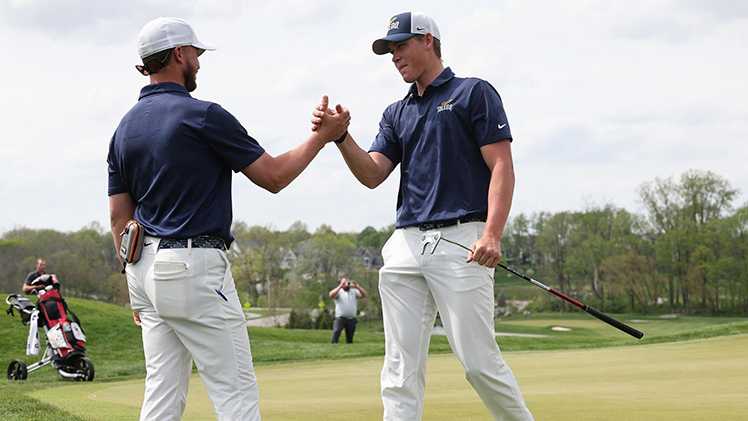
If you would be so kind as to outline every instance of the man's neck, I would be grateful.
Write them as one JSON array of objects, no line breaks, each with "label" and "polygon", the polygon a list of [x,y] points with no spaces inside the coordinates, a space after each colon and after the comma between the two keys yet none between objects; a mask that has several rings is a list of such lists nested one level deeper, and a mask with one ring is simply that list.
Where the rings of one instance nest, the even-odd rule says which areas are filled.
[{"label": "man's neck", "polygon": [[165,69],[160,72],[152,75],[150,75],[150,84],[169,82],[178,84],[184,87],[185,85],[184,77],[180,74],[176,74],[173,72],[167,72]]},{"label": "man's neck", "polygon": [[416,85],[418,92],[419,96],[423,96],[423,94],[428,86],[444,71],[444,67],[441,61],[437,59],[437,61],[425,72],[416,81]]}]

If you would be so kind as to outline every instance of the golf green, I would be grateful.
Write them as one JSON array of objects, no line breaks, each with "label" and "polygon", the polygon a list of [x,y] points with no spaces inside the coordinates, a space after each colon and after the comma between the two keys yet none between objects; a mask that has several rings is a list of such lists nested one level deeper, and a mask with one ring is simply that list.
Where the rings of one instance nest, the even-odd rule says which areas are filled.
[{"label": "golf green", "polygon": [[[748,414],[748,352],[748,334],[685,342],[597,349],[506,353],[504,357],[513,369],[528,405],[536,420],[651,420],[744,420]],[[368,358],[260,366],[256,368],[260,386],[262,416],[268,420],[381,420],[381,405],[378,386],[381,358]],[[78,383],[32,393],[35,398],[91,420],[112,420],[137,419],[143,391],[143,380],[109,383]],[[453,355],[442,354],[429,356],[424,420],[490,420],[490,416],[465,379],[460,364]],[[213,410],[199,376],[192,378],[184,420],[214,419]]]}]

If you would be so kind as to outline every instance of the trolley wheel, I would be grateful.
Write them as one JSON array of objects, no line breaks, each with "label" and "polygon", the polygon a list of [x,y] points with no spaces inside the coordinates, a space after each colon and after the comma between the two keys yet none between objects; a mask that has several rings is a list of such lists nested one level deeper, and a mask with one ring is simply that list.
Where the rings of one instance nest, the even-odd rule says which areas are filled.
[{"label": "trolley wheel", "polygon": [[95,374],[95,368],[93,362],[89,358],[85,357],[81,357],[75,364],[75,370],[79,373],[84,375],[81,377],[77,377],[76,380],[81,381],[93,381]]},{"label": "trolley wheel", "polygon": [[28,372],[26,363],[23,360],[17,359],[11,362],[8,368],[7,375],[8,380],[26,380],[27,378]]}]

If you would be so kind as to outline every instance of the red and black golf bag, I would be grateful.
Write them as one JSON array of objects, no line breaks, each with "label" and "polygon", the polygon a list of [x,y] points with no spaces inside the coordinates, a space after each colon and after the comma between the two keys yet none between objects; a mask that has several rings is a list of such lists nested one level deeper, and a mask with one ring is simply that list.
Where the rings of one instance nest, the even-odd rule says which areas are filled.
[{"label": "red and black golf bag", "polygon": [[59,283],[53,274],[51,282],[52,287],[39,296],[37,307],[39,311],[39,327],[46,327],[46,338],[49,343],[59,354],[63,361],[85,353],[85,336],[78,318],[69,308],[59,292]]}]

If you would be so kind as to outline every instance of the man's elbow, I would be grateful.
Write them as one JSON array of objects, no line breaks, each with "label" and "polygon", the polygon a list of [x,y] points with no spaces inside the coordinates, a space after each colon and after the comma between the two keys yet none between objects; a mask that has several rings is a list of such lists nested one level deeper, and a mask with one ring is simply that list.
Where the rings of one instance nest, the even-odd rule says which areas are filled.
[{"label": "man's elbow", "polygon": [[243,172],[248,179],[256,185],[273,194],[277,194],[287,186],[291,182],[280,175],[279,175],[277,170],[267,169],[259,173],[256,171],[252,172],[244,171]]},{"label": "man's elbow", "polygon": [[281,175],[277,175],[272,177],[270,185],[267,190],[275,195],[287,187],[291,183],[292,179],[288,179],[288,177]]},{"label": "man's elbow", "polygon": [[110,217],[110,230],[113,232],[119,233],[118,231],[122,230],[126,224],[132,217],[121,215],[116,215],[112,214]]},{"label": "man's elbow", "polygon": [[284,187],[278,186],[263,186],[264,189],[269,192],[273,194],[278,194],[283,188]]},{"label": "man's elbow", "polygon": [[285,188],[288,184],[289,183],[285,183],[283,180],[277,179],[271,179],[264,185],[262,187],[272,194],[276,194],[278,193]]},{"label": "man's elbow", "polygon": [[121,218],[118,217],[113,215],[110,215],[110,229],[115,230],[121,222]]},{"label": "man's elbow", "polygon": [[135,210],[135,206],[130,197],[127,193],[123,193],[115,195],[109,197],[110,201],[109,203],[110,225],[112,229],[122,226],[133,217]]},{"label": "man's elbow", "polygon": [[358,178],[361,183],[368,188],[372,190],[381,185],[386,178],[387,175],[383,176],[379,174],[375,176],[369,177],[362,176]]},{"label": "man's elbow", "polygon": [[377,187],[381,184],[381,182],[371,181],[367,181],[361,180],[361,183],[365,186],[371,190],[375,189]]}]

